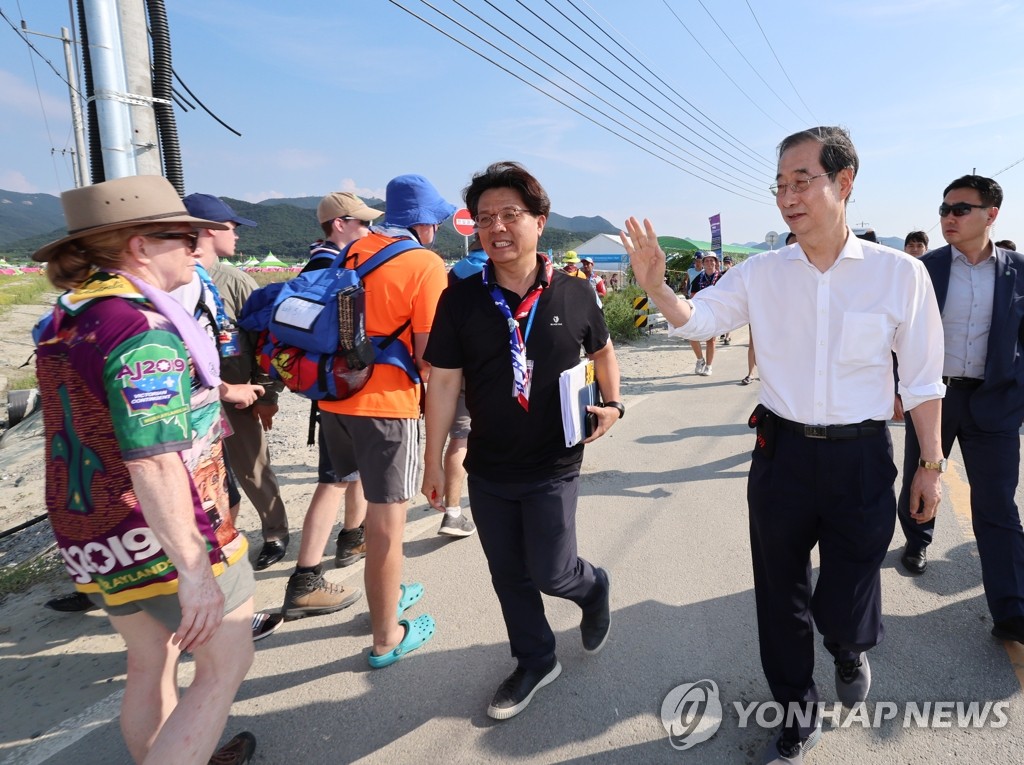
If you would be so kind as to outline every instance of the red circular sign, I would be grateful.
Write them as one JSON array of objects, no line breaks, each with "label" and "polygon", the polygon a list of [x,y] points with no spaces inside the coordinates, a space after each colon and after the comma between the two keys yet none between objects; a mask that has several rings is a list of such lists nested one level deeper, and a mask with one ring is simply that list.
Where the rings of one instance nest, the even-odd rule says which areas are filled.
[{"label": "red circular sign", "polygon": [[475,223],[468,209],[466,208],[460,208],[452,215],[452,224],[456,231],[464,236],[471,236],[475,231]]}]

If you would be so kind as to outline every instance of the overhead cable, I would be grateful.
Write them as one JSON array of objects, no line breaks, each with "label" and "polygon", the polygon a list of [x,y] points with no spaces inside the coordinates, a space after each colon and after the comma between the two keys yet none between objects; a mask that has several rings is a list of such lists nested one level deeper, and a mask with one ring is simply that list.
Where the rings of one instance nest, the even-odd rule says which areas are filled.
[{"label": "overhead cable", "polygon": [[738,150],[743,152],[753,159],[774,171],[774,163],[767,160],[760,154],[743,143],[720,124],[706,114],[690,101],[658,74],[637,57],[636,53],[644,55],[640,49],[602,15],[586,0],[581,1],[599,18],[634,49],[635,53],[629,51],[576,5],[572,0],[567,0],[579,13],[586,18],[603,34],[634,60],[677,97],[712,125],[709,125],[686,109],[686,107],[666,95],[672,103],[689,116],[716,135],[724,140]]},{"label": "overhead cable", "polygon": [[745,0],[746,4],[760,31],[769,49],[772,53],[780,68],[796,95],[815,123],[820,123],[820,122],[801,95],[793,82],[771,43],[751,5],[749,0]]},{"label": "overhead cable", "polygon": [[[553,100],[583,118],[657,159],[683,172],[731,194],[766,205],[770,204],[766,200],[750,197],[734,189],[723,186],[718,183],[680,165],[625,136],[541,88],[507,67],[485,55],[471,46],[395,0],[389,0],[389,2],[459,45],[547,97]],[[445,15],[424,0],[420,1],[441,15]],[[498,48],[477,35],[476,36],[492,47]],[[648,138],[638,137],[651,143]]]}]

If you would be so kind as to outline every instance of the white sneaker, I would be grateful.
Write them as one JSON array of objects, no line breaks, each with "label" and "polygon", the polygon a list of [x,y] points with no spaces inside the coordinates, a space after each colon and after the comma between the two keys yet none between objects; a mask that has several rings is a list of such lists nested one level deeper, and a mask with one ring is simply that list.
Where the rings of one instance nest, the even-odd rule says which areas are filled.
[{"label": "white sneaker", "polygon": [[706,361],[703,359],[698,359],[695,365],[694,373],[697,375],[702,375],[706,366]]},{"label": "white sneaker", "polygon": [[703,376],[712,376],[712,367],[705,364],[700,373],[699,374]]}]

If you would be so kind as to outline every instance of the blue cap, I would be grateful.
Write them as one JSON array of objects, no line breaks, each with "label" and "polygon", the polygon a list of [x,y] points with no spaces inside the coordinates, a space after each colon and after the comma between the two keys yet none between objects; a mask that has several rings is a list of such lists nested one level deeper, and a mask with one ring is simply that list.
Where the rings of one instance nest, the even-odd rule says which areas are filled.
[{"label": "blue cap", "polygon": [[239,225],[256,227],[257,223],[252,220],[239,216],[231,207],[219,198],[208,194],[195,193],[184,197],[183,202],[190,215],[200,218],[217,222],[233,222]]},{"label": "blue cap", "polygon": [[433,225],[442,223],[456,211],[456,206],[446,201],[429,180],[420,175],[409,174],[396,177],[389,182],[386,189],[385,224],[407,228],[417,224]]}]

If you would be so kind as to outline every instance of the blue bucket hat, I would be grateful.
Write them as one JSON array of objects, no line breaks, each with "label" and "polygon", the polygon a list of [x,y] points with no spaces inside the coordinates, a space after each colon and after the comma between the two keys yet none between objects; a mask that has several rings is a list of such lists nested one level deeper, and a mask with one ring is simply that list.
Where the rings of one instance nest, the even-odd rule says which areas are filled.
[{"label": "blue bucket hat", "polygon": [[385,223],[389,225],[407,228],[417,224],[433,225],[442,223],[456,211],[456,206],[446,201],[429,180],[420,175],[409,174],[396,177],[389,182],[386,189]]},{"label": "blue bucket hat", "polygon": [[193,216],[219,222],[233,222],[239,225],[256,227],[257,223],[252,220],[239,216],[229,205],[219,198],[209,194],[195,193],[187,196],[182,200],[189,213]]}]

